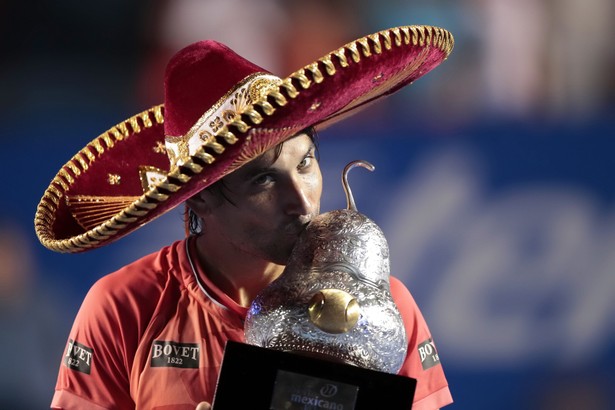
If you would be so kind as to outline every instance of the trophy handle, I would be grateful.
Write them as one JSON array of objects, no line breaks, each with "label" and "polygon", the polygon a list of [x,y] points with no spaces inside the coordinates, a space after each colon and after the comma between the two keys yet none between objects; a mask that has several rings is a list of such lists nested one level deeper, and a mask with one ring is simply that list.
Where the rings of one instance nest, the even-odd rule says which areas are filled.
[{"label": "trophy handle", "polygon": [[346,165],[343,171],[342,176],[342,184],[346,195],[347,203],[347,209],[357,211],[356,205],[348,181],[348,173],[353,167],[360,166],[369,170],[372,171],[376,168],[372,164],[364,160],[355,160]]}]

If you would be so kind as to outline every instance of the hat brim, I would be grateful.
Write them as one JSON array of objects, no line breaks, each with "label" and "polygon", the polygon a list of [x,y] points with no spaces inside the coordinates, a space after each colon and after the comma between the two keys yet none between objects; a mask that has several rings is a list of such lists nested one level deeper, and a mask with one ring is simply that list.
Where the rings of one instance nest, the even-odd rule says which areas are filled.
[{"label": "hat brim", "polygon": [[[49,249],[60,252],[81,252],[102,246],[118,239],[167,212],[229,173],[303,129],[312,126],[321,129],[345,118],[371,103],[396,91],[430,71],[447,58],[452,50],[454,42],[452,35],[444,29],[427,26],[406,26],[385,30],[353,41],[286,77],[279,87],[243,110],[232,122],[223,127],[181,166],[169,170],[169,162],[164,151],[164,107],[159,105],[134,116],[110,129],[89,143],[63,166],[51,182],[38,205],[35,217],[35,229],[41,243]],[[128,194],[117,197],[107,196],[94,176],[106,175],[110,184],[121,182],[114,180],[127,166],[139,165],[142,176],[149,168],[166,177],[152,183],[144,192],[143,184],[132,181],[122,181]],[[95,195],[72,195],[88,191],[84,187],[98,187]],[[148,149],[156,151],[161,155],[153,155]]]}]

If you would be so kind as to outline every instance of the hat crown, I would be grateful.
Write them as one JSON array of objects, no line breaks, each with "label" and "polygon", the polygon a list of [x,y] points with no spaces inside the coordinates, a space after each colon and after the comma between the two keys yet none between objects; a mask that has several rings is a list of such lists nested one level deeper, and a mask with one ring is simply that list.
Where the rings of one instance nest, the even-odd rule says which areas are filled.
[{"label": "hat crown", "polygon": [[201,116],[243,79],[252,74],[259,72],[267,73],[267,71],[240,56],[223,44],[210,40],[206,40],[192,44],[181,50],[171,58],[166,68],[164,85],[165,89],[165,136],[180,136],[186,134]]}]

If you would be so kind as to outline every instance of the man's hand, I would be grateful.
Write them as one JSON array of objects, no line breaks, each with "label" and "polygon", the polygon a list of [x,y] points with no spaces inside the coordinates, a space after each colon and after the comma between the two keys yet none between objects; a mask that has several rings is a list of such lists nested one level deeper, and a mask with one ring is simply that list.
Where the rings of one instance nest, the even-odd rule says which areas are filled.
[{"label": "man's hand", "polygon": [[196,409],[194,410],[211,410],[211,404],[207,402],[200,402],[196,407]]}]

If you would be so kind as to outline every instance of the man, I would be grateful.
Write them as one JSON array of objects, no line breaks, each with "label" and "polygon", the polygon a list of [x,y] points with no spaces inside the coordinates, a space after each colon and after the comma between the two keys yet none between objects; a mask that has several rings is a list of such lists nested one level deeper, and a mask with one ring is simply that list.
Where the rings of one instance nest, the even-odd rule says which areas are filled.
[{"label": "man", "polygon": [[[165,103],[135,116],[99,136],[74,156],[56,175],[38,207],[34,225],[42,244],[61,253],[90,250],[116,240],[185,201],[193,220],[201,223],[200,231],[100,279],[88,293],[74,322],[58,378],[52,408],[139,409],[194,409],[197,403],[212,401],[225,343],[229,340],[244,341],[243,320],[253,298],[281,274],[297,237],[319,211],[322,183],[312,128],[322,128],[413,81],[444,60],[452,48],[452,36],[444,30],[430,27],[405,27],[386,30],[348,44],[282,80],[213,41],[198,42],[183,49],[170,60],[165,76]],[[428,328],[409,292],[397,279],[391,278],[391,293],[401,312],[409,339],[408,355],[400,373],[418,380],[414,409],[434,409],[452,402],[439,359],[422,363],[418,348],[432,342]]]}]

